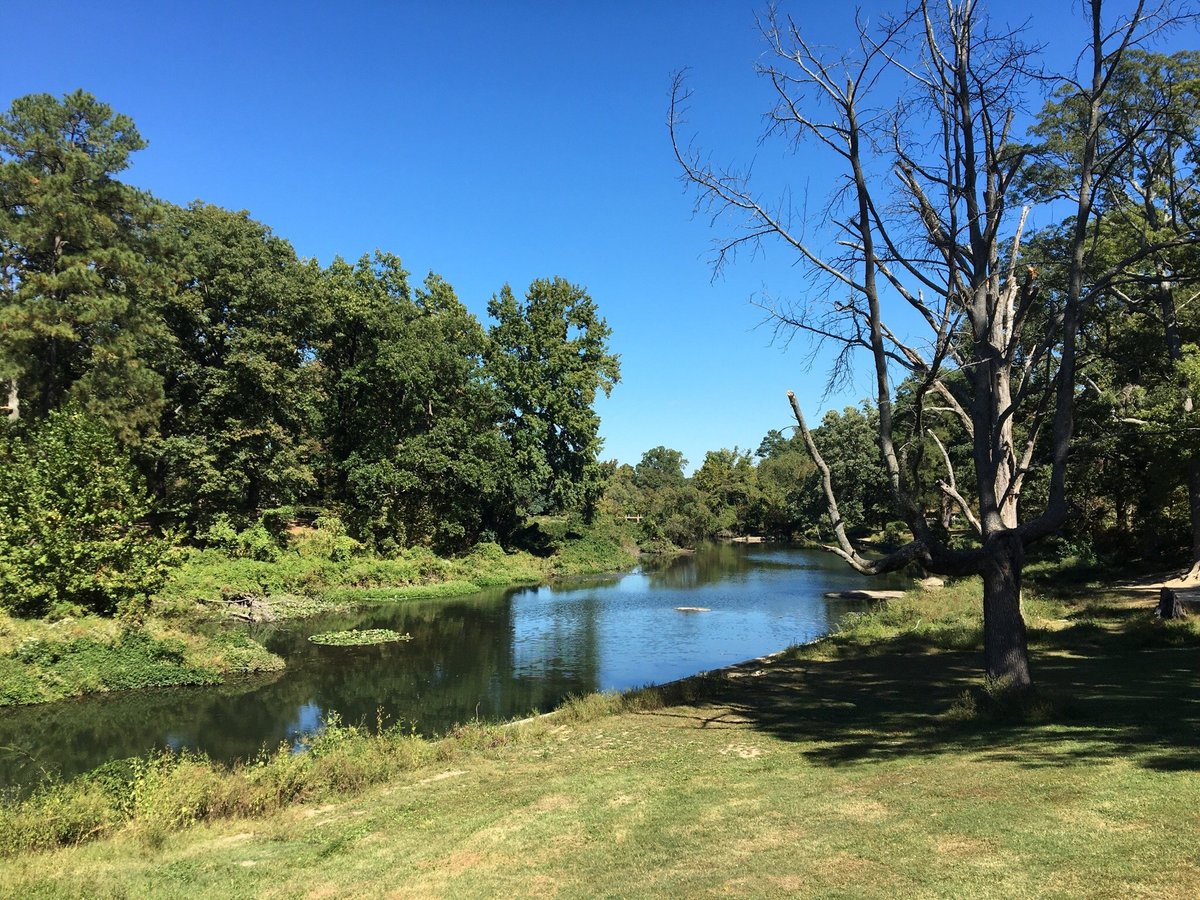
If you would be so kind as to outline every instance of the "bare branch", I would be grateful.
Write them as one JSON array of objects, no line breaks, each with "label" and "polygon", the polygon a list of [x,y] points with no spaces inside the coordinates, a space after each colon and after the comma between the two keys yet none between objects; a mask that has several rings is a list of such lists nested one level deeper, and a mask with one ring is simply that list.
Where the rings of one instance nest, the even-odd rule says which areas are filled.
[{"label": "bare branch", "polygon": [[948,452],[943,443],[933,431],[929,430],[927,434],[932,438],[940,450],[948,472],[948,481],[938,480],[937,485],[947,496],[954,500],[977,534],[982,536],[982,528],[970,505],[959,491],[952,462]]}]

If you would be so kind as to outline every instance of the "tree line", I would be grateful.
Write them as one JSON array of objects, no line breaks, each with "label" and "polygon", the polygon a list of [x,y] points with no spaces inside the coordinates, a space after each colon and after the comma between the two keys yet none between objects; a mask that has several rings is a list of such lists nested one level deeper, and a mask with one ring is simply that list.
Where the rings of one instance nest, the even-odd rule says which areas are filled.
[{"label": "tree line", "polygon": [[[647,450],[636,465],[607,462],[608,480],[601,508],[616,518],[636,523],[643,548],[695,547],[700,542],[753,536],[782,540],[822,541],[829,539],[828,519],[817,476],[817,469],[798,434],[771,429],[753,452],[735,447],[709,451],[691,476],[684,474],[689,462],[680,451],[662,445]],[[815,434],[832,462],[839,485],[844,488],[848,513],[853,516],[856,537],[867,538],[889,530],[896,518],[886,496],[886,480],[879,462],[873,427],[875,415],[869,404],[828,411]]]},{"label": "tree line", "polygon": [[[450,553],[482,541],[511,539],[532,513],[591,514],[602,490],[595,397],[619,380],[619,359],[609,350],[610,329],[585,289],[559,277],[535,280],[522,295],[505,286],[490,300],[486,325],[469,312],[446,279],[432,273],[417,283],[394,254],[382,252],[320,266],[246,213],[199,202],[177,207],[119,179],[145,142],[132,121],[82,90],[57,98],[43,93],[18,98],[0,118],[0,400],[6,402],[0,461],[5,487],[0,513],[0,589],[27,596],[38,579],[19,558],[37,524],[74,505],[65,488],[116,476],[130,498],[89,514],[192,540],[254,525],[269,510],[309,506],[338,514],[354,538],[377,550],[422,544]],[[78,527],[103,542],[95,519]],[[88,568],[66,554],[62,566]]]}]

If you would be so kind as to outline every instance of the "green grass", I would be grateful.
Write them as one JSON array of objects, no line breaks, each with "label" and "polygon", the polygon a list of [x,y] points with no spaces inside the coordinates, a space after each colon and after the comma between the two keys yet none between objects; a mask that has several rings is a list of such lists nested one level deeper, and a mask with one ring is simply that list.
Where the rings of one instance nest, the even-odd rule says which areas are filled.
[{"label": "green grass", "polygon": [[[435,742],[391,730],[377,736],[336,724],[305,754],[284,753],[227,772],[195,757],[127,764],[0,809],[0,841],[12,856],[0,865],[0,884],[21,897],[124,896],[695,896],[1192,897],[1200,895],[1200,865],[1191,836],[1200,822],[1200,627],[1154,622],[1150,600],[1096,597],[1085,603],[1026,599],[1040,702],[1009,710],[980,683],[977,588],[957,585],[885,605],[825,641],[728,671],[624,696],[598,695],[571,699],[558,714],[507,727],[470,724]],[[36,853],[22,847],[80,844]]]},{"label": "green grass", "polygon": [[343,588],[331,590],[322,597],[323,601],[335,603],[397,602],[455,597],[478,592],[483,588],[474,582],[459,580],[450,580],[443,582],[427,584],[369,588]]},{"label": "green grass", "polygon": [[558,578],[628,569],[636,562],[635,549],[627,530],[612,523],[599,523],[581,535],[563,541],[545,557],[521,551],[508,552],[496,544],[481,544],[463,556],[445,559],[422,547],[401,550],[389,556],[362,556],[336,560],[287,552],[270,561],[231,557],[217,550],[191,551],[158,596],[155,609],[162,615],[183,619],[195,618],[198,605],[240,616],[248,613],[240,606],[222,604],[223,597],[255,597],[255,614],[272,619],[300,618],[363,602],[399,602],[459,596],[488,588],[540,583]]}]

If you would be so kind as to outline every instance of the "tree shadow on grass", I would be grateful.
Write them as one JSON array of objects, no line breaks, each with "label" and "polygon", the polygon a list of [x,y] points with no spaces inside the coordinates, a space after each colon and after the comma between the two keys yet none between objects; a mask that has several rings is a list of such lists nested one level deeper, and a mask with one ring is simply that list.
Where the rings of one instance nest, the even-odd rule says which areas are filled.
[{"label": "tree shadow on grass", "polygon": [[688,705],[657,713],[684,719],[695,728],[758,728],[781,739],[810,744],[805,753],[812,759],[832,766],[909,755],[973,752],[986,759],[1010,760],[1026,766],[1060,766],[1125,757],[1144,767],[1165,770],[1200,770],[1200,643],[1193,632],[1169,631],[1145,614],[1112,616],[1124,628],[1084,621],[1063,630],[1031,633],[1034,674],[1039,686],[1035,717],[1009,716],[991,706],[981,687],[982,651],[939,648],[929,640],[905,636],[850,650],[834,659],[806,658],[805,653],[761,666],[750,664],[679,686],[670,702],[685,701]]}]

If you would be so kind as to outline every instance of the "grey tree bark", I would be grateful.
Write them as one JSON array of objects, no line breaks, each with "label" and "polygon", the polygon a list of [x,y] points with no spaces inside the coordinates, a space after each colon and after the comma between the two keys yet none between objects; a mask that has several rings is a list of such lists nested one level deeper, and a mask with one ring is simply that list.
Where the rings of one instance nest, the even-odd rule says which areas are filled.
[{"label": "grey tree bark", "polygon": [[[1028,92],[1037,88],[1031,51],[1016,34],[990,32],[979,3],[937,4],[923,0],[876,30],[861,29],[857,55],[827,61],[792,20],[772,12],[761,25],[774,59],[759,67],[776,94],[767,132],[826,152],[842,166],[842,183],[826,214],[834,236],[826,244],[792,221],[787,204],[762,200],[746,173],[717,169],[679,138],[683,112],[690,95],[677,75],[667,124],[683,178],[696,191],[698,212],[739,219],[740,233],[715,245],[717,271],[742,247],[777,238],[825,285],[812,302],[767,307],[779,325],[839,343],[843,360],[856,349],[866,352],[873,367],[879,448],[896,507],[912,533],[912,541],[879,560],[862,557],[848,538],[829,470],[813,441],[796,397],[788,394],[798,428],[819,470],[835,537],[828,549],[865,575],[894,571],[913,562],[938,575],[978,575],[983,581],[985,666],[988,676],[1018,691],[1033,685],[1019,595],[1025,546],[1059,529],[1067,514],[1067,462],[1074,426],[1077,335],[1087,309],[1118,275],[1165,246],[1150,242],[1102,273],[1093,271],[1096,196],[1122,147],[1101,141],[1112,74],[1128,48],[1163,26],[1170,11],[1147,12],[1143,4],[1115,23],[1103,22],[1100,0],[1085,3],[1090,38],[1082,55],[1084,71],[1066,78],[1080,112],[1077,140],[1070,149],[1035,147],[1011,133]],[[1070,187],[1054,200],[1070,200],[1073,225],[1066,236],[1066,281],[1044,298],[1037,272],[1018,263],[1028,209],[1019,205],[1018,176],[1030,159],[1068,171]],[[949,546],[928,523],[921,498],[934,487],[957,506],[977,532],[978,546],[964,550]],[[1021,493],[1039,442],[1048,438],[1051,463],[1048,501],[1036,515],[1022,517]],[[973,471],[965,484],[929,425],[944,415],[971,440]],[[892,400],[892,373],[901,373],[915,383],[912,431],[898,447]],[[910,339],[885,321],[883,309],[892,302],[908,309],[928,330],[921,340]],[[927,440],[940,448],[946,475],[930,484],[924,453]],[[949,382],[952,375],[967,380],[970,398],[964,401]],[[877,94],[900,81],[900,94],[881,100]]]}]

